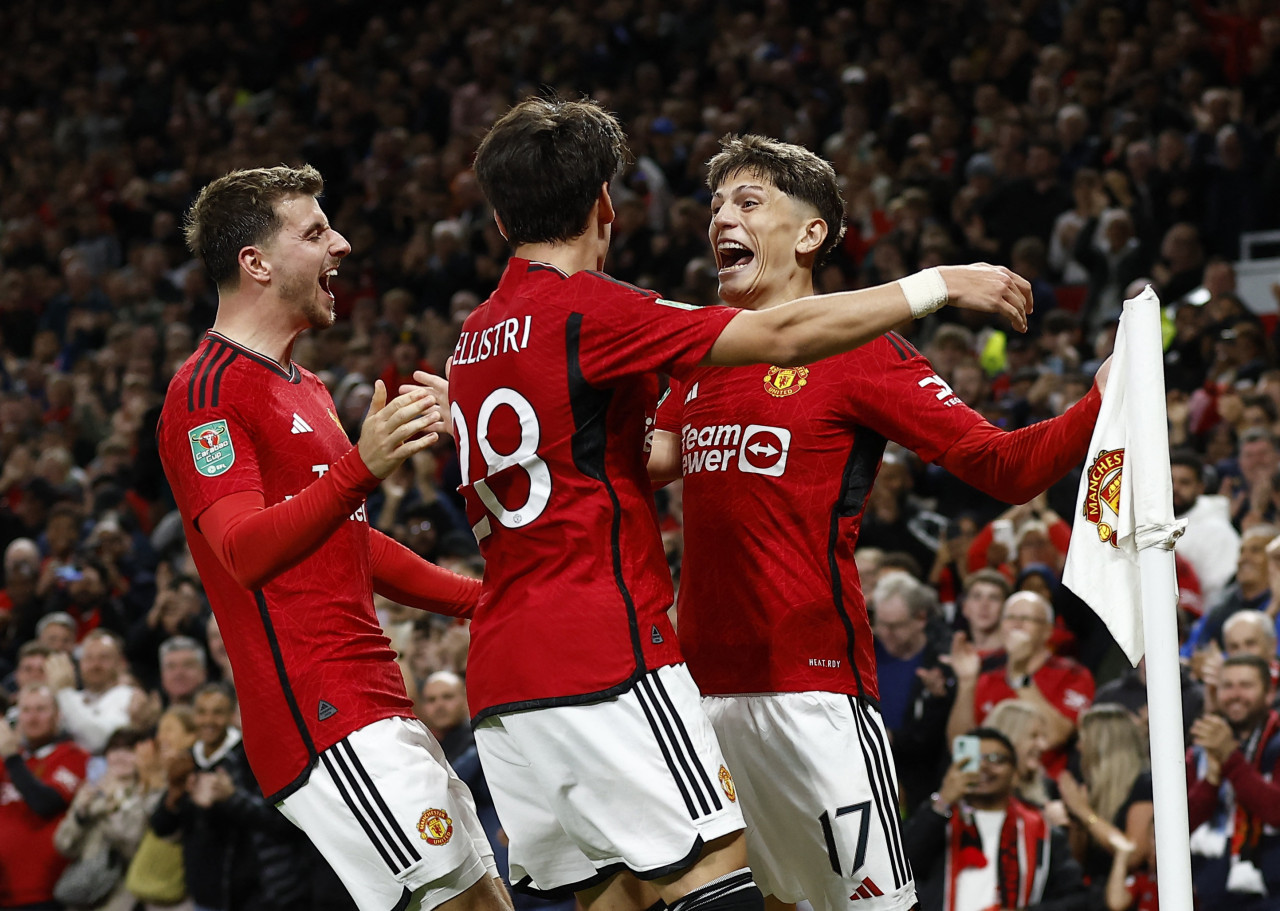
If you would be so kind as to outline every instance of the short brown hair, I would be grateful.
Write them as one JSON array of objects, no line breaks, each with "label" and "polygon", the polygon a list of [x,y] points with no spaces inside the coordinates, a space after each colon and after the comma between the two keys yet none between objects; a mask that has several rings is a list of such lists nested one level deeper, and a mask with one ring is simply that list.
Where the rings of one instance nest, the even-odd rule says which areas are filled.
[{"label": "short brown hair", "polygon": [[184,234],[189,249],[202,262],[209,277],[217,287],[233,289],[238,285],[240,250],[247,246],[264,244],[283,226],[275,205],[283,199],[296,196],[318,197],[323,192],[323,179],[318,171],[308,164],[298,168],[284,166],[233,171],[211,182],[202,189],[184,218]]},{"label": "short brown hair", "polygon": [[818,252],[815,262],[820,264],[844,237],[846,225],[844,202],[834,169],[831,164],[804,147],[755,134],[728,135],[721,139],[721,150],[708,163],[707,187],[714,191],[730,176],[739,172],[745,172],[770,183],[785,195],[811,206],[827,224],[828,234]]},{"label": "short brown hair", "polygon": [[530,98],[513,107],[495,123],[478,147],[473,168],[482,191],[499,218],[512,247],[533,243],[554,243],[572,240],[585,232],[589,215],[604,185],[610,183],[631,155],[622,129],[616,118],[592,100],[568,101],[552,98]]}]

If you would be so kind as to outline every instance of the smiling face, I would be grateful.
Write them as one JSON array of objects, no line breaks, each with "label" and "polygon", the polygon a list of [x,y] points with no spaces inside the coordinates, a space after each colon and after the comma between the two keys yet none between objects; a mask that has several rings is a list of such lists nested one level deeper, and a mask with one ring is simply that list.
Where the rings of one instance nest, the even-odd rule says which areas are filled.
[{"label": "smiling face", "polygon": [[278,296],[298,312],[309,328],[328,328],[335,321],[334,300],[329,284],[341,261],[352,249],[344,237],[330,226],[315,197],[297,195],[284,198],[275,205],[282,227],[263,248],[264,256],[272,268],[272,282]]},{"label": "smiling face", "polygon": [[[767,180],[745,171],[729,174],[713,192],[708,234],[717,262],[720,298],[727,304],[742,309],[757,309],[810,293],[813,257],[826,237],[826,225],[813,209],[783,193]],[[797,294],[787,291],[798,284],[810,286]]]},{"label": "smiling face", "polygon": [[1226,665],[1220,671],[1217,694],[1219,709],[1238,736],[1243,732],[1248,732],[1258,725],[1268,712],[1273,691],[1270,682],[1256,668],[1246,665]]}]

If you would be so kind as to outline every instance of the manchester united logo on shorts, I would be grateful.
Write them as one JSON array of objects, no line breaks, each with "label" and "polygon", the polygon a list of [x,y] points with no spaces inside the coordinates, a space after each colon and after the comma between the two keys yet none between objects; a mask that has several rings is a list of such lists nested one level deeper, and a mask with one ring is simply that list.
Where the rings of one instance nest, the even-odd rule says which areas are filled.
[{"label": "manchester united logo on shorts", "polygon": [[722,764],[719,769],[718,777],[724,792],[729,801],[736,802],[736,792],[732,776],[728,769]]},{"label": "manchester united logo on shorts", "polygon": [[764,388],[769,395],[780,398],[789,396],[799,392],[801,388],[807,384],[807,377],[810,371],[808,367],[784,367],[770,366],[764,378]]},{"label": "manchester united logo on shorts", "polygon": [[442,846],[448,843],[453,833],[453,824],[451,819],[443,810],[432,808],[423,812],[418,822],[417,828],[422,839],[435,846]]}]

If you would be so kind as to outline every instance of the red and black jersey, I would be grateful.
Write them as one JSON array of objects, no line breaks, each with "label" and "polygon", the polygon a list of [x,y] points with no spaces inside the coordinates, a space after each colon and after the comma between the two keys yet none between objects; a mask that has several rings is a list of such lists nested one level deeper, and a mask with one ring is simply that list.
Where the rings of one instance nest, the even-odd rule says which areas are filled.
[{"label": "red and black jersey", "polygon": [[486,561],[484,587],[471,629],[467,692],[477,716],[534,707],[592,701],[620,692],[643,671],[681,660],[667,612],[674,598],[642,448],[659,386],[654,371],[684,372],[700,362],[736,311],[721,307],[691,308],[587,270],[570,276],[550,266],[512,258],[494,295],[467,318],[454,354],[449,387],[467,511]]},{"label": "red and black jersey", "polygon": [[[53,840],[54,833],[64,814],[43,818],[30,808],[9,776],[8,770],[0,763],[0,907],[17,907],[51,902],[54,885],[68,862],[55,848]],[[71,740],[64,740],[49,744],[23,756],[23,761],[37,780],[55,789],[68,806],[85,777],[88,754]]]},{"label": "red and black jersey", "polygon": [[1067,416],[1013,433],[1000,433],[957,397],[928,361],[894,332],[850,352],[803,367],[699,367],[673,386],[658,412],[656,429],[679,434],[683,477],[684,552],[678,608],[679,637],[692,674],[705,695],[818,690],[878,699],[873,638],[854,557],[865,505],[889,439],[913,450],[925,461],[939,461],[966,481],[995,494],[1003,489],[1026,498],[1047,486],[1083,456],[1100,399],[1096,393]]},{"label": "red and black jersey", "polygon": [[378,623],[372,604],[370,532],[363,505],[302,560],[252,591],[239,585],[198,531],[201,514],[221,498],[248,491],[260,492],[268,508],[303,491],[353,447],[337,419],[331,396],[316,376],[292,363],[288,368],[211,331],[169,384],[158,433],[160,455],[184,523],[187,540],[224,639],[240,698],[246,753],[255,776],[270,800],[279,800],[303,784],[319,753],[359,728],[388,716],[411,716],[412,709],[395,656]]}]

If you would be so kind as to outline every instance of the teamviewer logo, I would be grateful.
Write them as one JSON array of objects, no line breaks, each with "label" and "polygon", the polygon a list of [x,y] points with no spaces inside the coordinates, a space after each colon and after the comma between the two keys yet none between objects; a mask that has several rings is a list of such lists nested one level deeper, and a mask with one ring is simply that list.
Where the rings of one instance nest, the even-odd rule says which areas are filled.
[{"label": "teamviewer logo", "polygon": [[745,428],[741,447],[739,451],[738,467],[741,472],[772,476],[780,476],[785,470],[791,437],[791,432],[787,429],[769,426],[752,424]]}]

